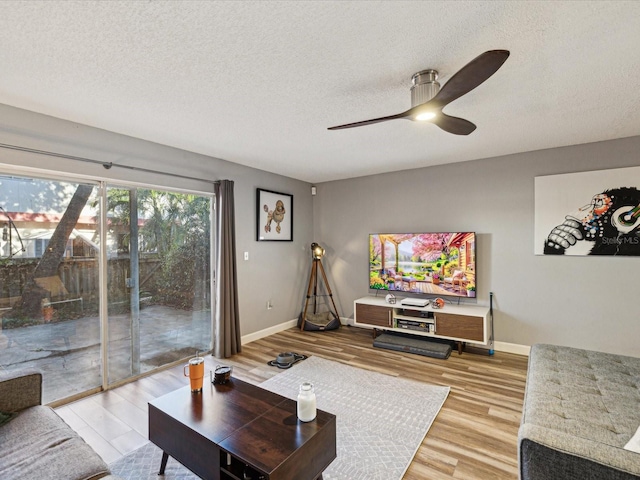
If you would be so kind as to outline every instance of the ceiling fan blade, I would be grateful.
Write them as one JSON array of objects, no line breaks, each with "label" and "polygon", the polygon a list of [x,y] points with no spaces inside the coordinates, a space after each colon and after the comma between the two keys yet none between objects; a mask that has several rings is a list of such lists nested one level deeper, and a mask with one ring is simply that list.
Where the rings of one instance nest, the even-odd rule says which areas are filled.
[{"label": "ceiling fan blade", "polygon": [[441,108],[469,92],[484,82],[498,70],[502,66],[509,56],[510,52],[506,50],[492,50],[483,53],[471,61],[450,78],[433,99],[428,102],[428,103]]},{"label": "ceiling fan blade", "polygon": [[386,121],[391,120],[405,118],[411,114],[412,109],[403,112],[398,114],[357,122],[336,126],[327,128],[330,130],[336,130],[356,127],[363,126]]},{"label": "ceiling fan blade", "polygon": [[476,125],[469,121],[461,118],[450,116],[440,112],[431,122],[447,132],[458,135],[468,135],[476,129]]}]

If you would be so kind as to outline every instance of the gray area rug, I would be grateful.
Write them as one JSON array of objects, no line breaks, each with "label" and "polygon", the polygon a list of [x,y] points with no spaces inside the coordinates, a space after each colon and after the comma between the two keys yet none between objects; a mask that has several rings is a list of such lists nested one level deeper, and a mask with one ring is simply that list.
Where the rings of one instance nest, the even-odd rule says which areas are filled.
[{"label": "gray area rug", "polygon": [[[401,479],[449,393],[449,388],[430,385],[353,367],[318,357],[310,357],[259,385],[266,389],[292,399],[296,399],[300,383],[308,381],[314,384],[318,408],[337,415],[337,458],[322,475],[325,480],[388,480]],[[156,479],[161,457],[161,451],[152,444],[147,444],[111,465],[112,472],[127,480]],[[170,457],[164,479],[198,479]]]},{"label": "gray area rug", "polygon": [[171,480],[197,480],[200,478],[192,473],[178,462],[171,457],[168,460],[164,476],[158,476],[162,455],[162,451],[150,442],[145,445],[132,452],[109,466],[112,474],[120,477],[125,480],[158,480],[162,479]]},{"label": "gray area rug", "polygon": [[302,362],[262,383],[261,387],[295,400],[301,383],[307,381],[314,383],[318,408],[337,415],[337,457],[322,475],[324,480],[342,479],[383,480],[401,479],[449,393],[449,387],[434,386],[358,368],[313,356]]}]

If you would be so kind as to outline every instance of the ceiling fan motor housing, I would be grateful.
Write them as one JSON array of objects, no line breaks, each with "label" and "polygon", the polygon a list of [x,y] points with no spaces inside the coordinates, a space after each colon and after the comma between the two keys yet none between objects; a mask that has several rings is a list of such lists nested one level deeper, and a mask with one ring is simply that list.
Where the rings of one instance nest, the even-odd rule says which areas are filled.
[{"label": "ceiling fan motor housing", "polygon": [[428,69],[430,70],[424,70],[414,74],[412,77],[411,96],[411,104],[412,108],[425,103],[432,99],[440,90],[440,85],[437,81],[438,73],[436,70]]}]

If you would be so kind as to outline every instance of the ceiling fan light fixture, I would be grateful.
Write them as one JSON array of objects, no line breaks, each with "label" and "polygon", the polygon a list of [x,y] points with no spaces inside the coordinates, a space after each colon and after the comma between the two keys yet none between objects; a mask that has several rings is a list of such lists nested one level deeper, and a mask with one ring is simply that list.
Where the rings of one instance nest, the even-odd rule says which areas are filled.
[{"label": "ceiling fan light fixture", "polygon": [[426,121],[434,119],[436,117],[436,113],[431,111],[426,111],[428,112],[423,112],[416,115],[415,118],[416,121]]}]

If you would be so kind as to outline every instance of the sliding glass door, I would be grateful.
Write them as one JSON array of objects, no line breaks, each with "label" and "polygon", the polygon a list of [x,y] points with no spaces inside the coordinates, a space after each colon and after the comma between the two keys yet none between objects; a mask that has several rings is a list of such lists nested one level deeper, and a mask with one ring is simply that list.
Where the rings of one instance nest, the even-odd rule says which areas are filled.
[{"label": "sliding glass door", "polygon": [[212,334],[211,258],[211,197],[200,195],[124,186],[0,175],[0,370],[8,371],[35,368],[44,373],[43,399],[46,403],[93,391],[211,348]]},{"label": "sliding glass door", "polygon": [[109,186],[107,190],[108,246],[108,381],[114,383],[211,348],[212,321],[210,271],[210,235],[211,199],[203,196],[148,189]]},{"label": "sliding glass door", "polygon": [[6,371],[34,368],[43,372],[43,402],[48,402],[99,388],[102,384],[99,306],[99,234],[98,185],[0,175],[0,225],[2,232],[0,247],[0,368]]}]

